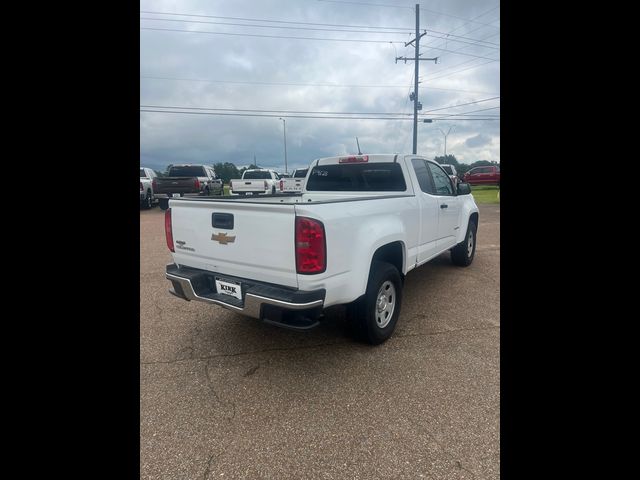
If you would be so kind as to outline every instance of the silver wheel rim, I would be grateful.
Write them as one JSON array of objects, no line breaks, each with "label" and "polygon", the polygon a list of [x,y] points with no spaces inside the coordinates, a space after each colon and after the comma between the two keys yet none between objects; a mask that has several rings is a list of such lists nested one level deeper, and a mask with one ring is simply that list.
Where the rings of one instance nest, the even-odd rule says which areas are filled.
[{"label": "silver wheel rim", "polygon": [[473,231],[471,230],[469,233],[468,246],[467,253],[468,257],[471,257],[473,251],[474,243]]},{"label": "silver wheel rim", "polygon": [[385,328],[392,319],[396,302],[396,295],[395,288],[392,282],[388,281],[385,281],[380,288],[377,297],[375,308],[375,315],[376,323],[379,328]]}]

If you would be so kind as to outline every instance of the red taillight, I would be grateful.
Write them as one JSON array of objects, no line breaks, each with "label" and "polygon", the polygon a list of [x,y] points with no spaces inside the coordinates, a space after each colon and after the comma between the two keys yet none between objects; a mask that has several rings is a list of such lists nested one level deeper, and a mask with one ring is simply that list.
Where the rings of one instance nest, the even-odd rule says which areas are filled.
[{"label": "red taillight", "polygon": [[173,238],[172,229],[171,208],[168,208],[165,212],[165,226],[166,242],[168,247],[171,252],[175,252]]},{"label": "red taillight", "polygon": [[368,155],[363,155],[365,156],[356,156],[340,157],[339,159],[339,163],[364,163],[368,162]]},{"label": "red taillight", "polygon": [[310,218],[297,216],[295,224],[296,260],[296,265],[297,273],[302,274],[312,274],[321,273],[326,270],[326,251],[325,232],[323,224],[316,220]]},{"label": "red taillight", "polygon": [[200,182],[196,177],[195,184],[194,182],[195,189],[200,189]]},{"label": "red taillight", "polygon": [[142,182],[140,182],[140,191],[143,191],[144,190]]},{"label": "red taillight", "polygon": [[157,180],[154,178],[152,181],[152,187],[155,191],[157,188]]},{"label": "red taillight", "polygon": [[283,191],[283,180],[280,180],[279,185],[280,191]]}]

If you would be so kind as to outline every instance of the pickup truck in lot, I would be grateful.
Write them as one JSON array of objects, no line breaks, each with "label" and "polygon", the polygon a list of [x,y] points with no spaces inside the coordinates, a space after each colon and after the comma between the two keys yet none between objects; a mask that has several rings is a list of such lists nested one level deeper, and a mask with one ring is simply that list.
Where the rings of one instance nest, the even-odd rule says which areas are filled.
[{"label": "pickup truck in lot", "polygon": [[447,173],[436,163],[416,155],[383,155],[355,155],[317,159],[312,162],[303,192],[299,193],[225,199],[172,198],[165,214],[166,241],[174,262],[166,266],[166,277],[171,283],[170,293],[182,299],[214,304],[269,323],[295,329],[306,329],[318,325],[324,308],[347,304],[349,318],[356,336],[371,344],[380,344],[392,335],[399,317],[405,274],[449,250],[454,265],[469,266],[474,259],[479,212],[467,183],[454,185]]},{"label": "pickup truck in lot", "polygon": [[166,207],[167,198],[175,196],[194,195],[204,196],[217,195],[223,195],[223,187],[222,180],[217,177],[213,168],[205,165],[192,165],[173,165],[167,170],[168,177],[157,177],[157,186],[155,191],[156,197],[161,199],[161,207]]},{"label": "pickup truck in lot", "polygon": [[279,188],[280,192],[302,192],[304,186],[305,180],[308,171],[308,167],[303,169],[295,169],[291,178],[285,178],[280,180],[279,184]]},{"label": "pickup truck in lot", "polygon": [[157,174],[151,168],[141,167],[140,170],[140,206],[143,208],[150,209],[153,207],[155,199],[155,191],[157,188]]},{"label": "pickup truck in lot", "polygon": [[280,179],[279,175],[274,170],[266,169],[250,169],[243,172],[241,179],[234,179],[230,180],[230,195],[242,195],[275,194],[278,188],[278,183]]}]

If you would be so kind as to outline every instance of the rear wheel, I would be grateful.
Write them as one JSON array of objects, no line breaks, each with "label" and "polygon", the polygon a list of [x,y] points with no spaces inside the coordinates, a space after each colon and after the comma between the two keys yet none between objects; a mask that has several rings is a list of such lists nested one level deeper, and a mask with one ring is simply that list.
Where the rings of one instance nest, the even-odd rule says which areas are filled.
[{"label": "rear wheel", "polygon": [[147,193],[144,202],[144,208],[147,209],[151,209],[153,206],[153,199],[152,195],[150,191],[147,191]]},{"label": "rear wheel", "polygon": [[353,328],[353,332],[358,339],[373,345],[382,343],[392,336],[399,316],[402,299],[402,279],[396,267],[386,262],[373,261],[365,294],[348,307],[350,319]]},{"label": "rear wheel", "polygon": [[476,245],[476,235],[477,227],[473,220],[470,220],[464,240],[451,249],[451,259],[454,264],[460,266],[467,266],[471,264],[475,255]]}]

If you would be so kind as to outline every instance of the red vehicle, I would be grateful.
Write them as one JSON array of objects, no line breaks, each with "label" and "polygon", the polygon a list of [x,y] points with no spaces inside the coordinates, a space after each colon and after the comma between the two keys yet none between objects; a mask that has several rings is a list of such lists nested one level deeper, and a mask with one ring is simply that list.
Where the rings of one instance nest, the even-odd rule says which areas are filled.
[{"label": "red vehicle", "polygon": [[465,173],[463,177],[463,181],[472,185],[500,185],[500,166],[483,166],[474,168]]}]

